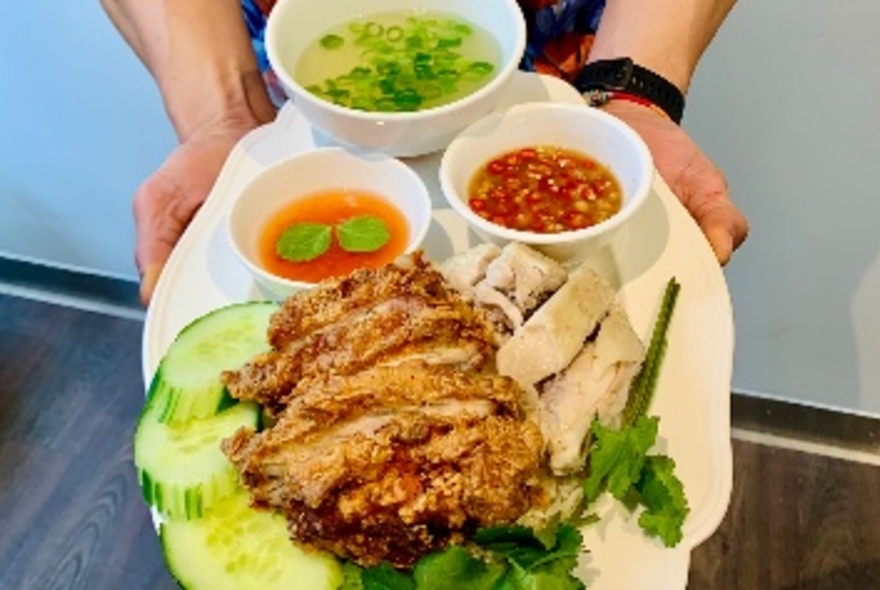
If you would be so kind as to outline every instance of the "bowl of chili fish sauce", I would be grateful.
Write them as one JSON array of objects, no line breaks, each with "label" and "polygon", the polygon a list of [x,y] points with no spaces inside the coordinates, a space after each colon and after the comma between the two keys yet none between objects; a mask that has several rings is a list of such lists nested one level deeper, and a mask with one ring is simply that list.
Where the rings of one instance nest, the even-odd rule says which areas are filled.
[{"label": "bowl of chili fish sauce", "polygon": [[464,129],[443,152],[439,170],[441,190],[448,204],[485,240],[501,245],[514,241],[526,244],[565,264],[577,264],[606,244],[625,227],[646,201],[653,181],[654,167],[649,150],[639,135],[621,120],[600,110],[584,105],[537,102],[515,106],[484,117]]},{"label": "bowl of chili fish sauce", "polygon": [[620,184],[608,168],[590,157],[573,150],[550,146],[537,146],[513,150],[491,160],[478,170],[470,184],[467,203],[476,214],[493,223],[515,230],[543,233],[556,233],[582,229],[601,223],[620,211],[622,200]]},{"label": "bowl of chili fish sauce", "polygon": [[281,300],[326,278],[342,276],[361,268],[376,268],[394,260],[399,254],[411,252],[421,247],[431,223],[432,207],[427,187],[415,171],[406,164],[385,154],[352,151],[341,147],[325,147],[298,153],[262,170],[235,196],[227,218],[226,231],[231,249],[263,294],[272,299]]},{"label": "bowl of chili fish sauce", "polygon": [[[287,97],[295,103],[297,110],[320,135],[334,143],[383,152],[396,157],[409,157],[440,151],[464,127],[494,109],[505,96],[525,52],[526,24],[517,0],[336,0],[327,3],[313,0],[278,0],[268,18],[265,43],[270,65]],[[314,50],[320,52],[316,58],[309,57]],[[348,61],[352,54],[361,61]]]}]

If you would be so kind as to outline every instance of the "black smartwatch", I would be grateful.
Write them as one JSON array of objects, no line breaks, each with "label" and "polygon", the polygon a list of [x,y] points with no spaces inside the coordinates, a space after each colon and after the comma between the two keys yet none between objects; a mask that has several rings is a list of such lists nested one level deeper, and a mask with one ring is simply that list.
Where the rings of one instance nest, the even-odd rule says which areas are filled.
[{"label": "black smartwatch", "polygon": [[672,121],[679,124],[683,115],[685,100],[681,91],[673,84],[658,74],[636,64],[629,58],[617,58],[588,63],[574,80],[574,85],[588,100],[592,106],[600,106],[614,97],[615,92],[640,98],[654,105],[667,114]]}]

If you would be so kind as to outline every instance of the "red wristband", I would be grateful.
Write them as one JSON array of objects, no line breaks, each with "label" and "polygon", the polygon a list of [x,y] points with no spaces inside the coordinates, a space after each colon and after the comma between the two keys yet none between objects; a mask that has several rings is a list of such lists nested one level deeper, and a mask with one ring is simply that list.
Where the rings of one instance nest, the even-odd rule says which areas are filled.
[{"label": "red wristband", "polygon": [[586,93],[590,105],[600,107],[606,104],[612,100],[620,100],[635,103],[649,108],[671,120],[670,115],[663,109],[645,97],[622,91],[612,91],[594,90]]}]

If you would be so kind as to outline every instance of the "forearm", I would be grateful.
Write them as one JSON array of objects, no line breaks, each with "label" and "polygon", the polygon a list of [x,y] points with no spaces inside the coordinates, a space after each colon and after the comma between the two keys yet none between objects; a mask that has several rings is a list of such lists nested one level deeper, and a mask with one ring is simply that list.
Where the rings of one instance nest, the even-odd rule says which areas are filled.
[{"label": "forearm", "polygon": [[255,124],[271,121],[275,113],[261,77],[242,16],[239,0],[101,0],[106,12],[125,39],[152,74],[158,85],[167,111],[179,138],[183,141],[197,131],[218,121],[229,119],[253,119]]},{"label": "forearm", "polygon": [[699,60],[736,0],[608,0],[590,54],[589,61],[629,56],[635,62],[661,75],[686,92]]}]

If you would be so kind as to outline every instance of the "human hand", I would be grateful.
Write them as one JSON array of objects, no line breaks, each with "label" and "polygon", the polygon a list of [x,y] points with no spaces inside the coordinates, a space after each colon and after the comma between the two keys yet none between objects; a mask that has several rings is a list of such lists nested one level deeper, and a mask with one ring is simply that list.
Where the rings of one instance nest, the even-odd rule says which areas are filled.
[{"label": "human hand", "polygon": [[721,172],[681,127],[651,108],[623,101],[610,101],[602,109],[618,117],[637,131],[650,149],[657,169],[665,181],[691,214],[703,232],[721,264],[727,264],[734,250],[746,239],[749,229],[748,222],[732,201],[728,192],[726,180]]},{"label": "human hand", "polygon": [[152,176],[141,185],[134,198],[133,207],[136,229],[135,259],[141,278],[140,296],[143,304],[148,305],[162,269],[175,245],[212,188],[227,157],[240,138],[259,124],[255,121],[220,121],[196,131],[176,148]]}]

